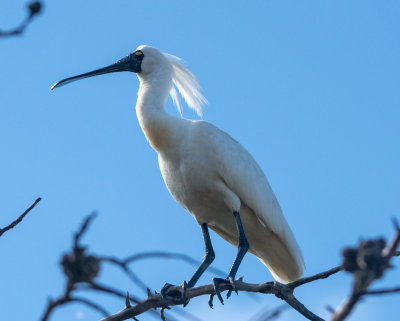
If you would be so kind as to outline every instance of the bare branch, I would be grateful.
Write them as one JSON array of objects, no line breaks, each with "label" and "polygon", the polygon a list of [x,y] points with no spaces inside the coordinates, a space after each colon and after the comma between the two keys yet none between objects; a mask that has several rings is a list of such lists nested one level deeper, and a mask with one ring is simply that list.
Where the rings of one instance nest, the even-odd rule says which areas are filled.
[{"label": "bare branch", "polygon": [[81,226],[79,230],[79,231],[74,234],[74,247],[79,247],[78,242],[79,244],[80,239],[84,233],[88,228],[90,224],[97,215],[94,211],[93,213],[86,217]]},{"label": "bare branch", "polygon": [[95,310],[96,310],[105,316],[109,315],[109,313],[103,308],[99,305],[87,299],[78,297],[74,297],[70,296],[70,295],[73,290],[72,288],[71,288],[66,291],[66,293],[56,300],[49,300],[48,305],[44,314],[41,320],[43,321],[47,321],[50,315],[57,307],[71,303],[77,302],[86,305]]},{"label": "bare branch", "polygon": [[384,263],[389,266],[389,262],[392,257],[398,252],[396,251],[400,243],[400,228],[399,224],[395,218],[393,218],[392,221],[395,228],[397,232],[396,236],[394,238],[389,245],[388,245],[383,249],[382,254],[384,258],[385,262]]},{"label": "bare branch", "polygon": [[305,277],[297,280],[288,284],[288,286],[294,289],[297,287],[307,283],[309,283],[320,279],[324,279],[343,270],[343,265],[336,267],[326,271],[309,277]]},{"label": "bare branch", "polygon": [[[202,263],[185,254],[163,251],[151,251],[149,252],[144,252],[133,255],[129,257],[124,260],[126,263],[132,263],[140,260],[152,258],[153,258],[176,259],[184,261],[192,265],[197,266]],[[215,274],[216,275],[221,277],[226,274],[221,270],[217,268],[213,267],[210,267],[206,270],[208,271]]]},{"label": "bare branch", "polygon": [[72,288],[67,288],[64,294],[57,299],[55,300],[49,299],[47,307],[43,316],[41,319],[41,321],[47,321],[50,315],[57,307],[68,303],[69,301],[70,303],[70,293],[72,290]]},{"label": "bare branch", "polygon": [[[121,298],[126,299],[126,294],[114,288],[101,284],[97,282],[90,282],[90,283],[80,287],[77,289],[88,289],[93,290],[97,292],[101,292],[114,295]],[[129,301],[136,304],[140,302],[140,299],[130,294],[129,297]],[[159,317],[157,312],[155,311],[148,311],[151,312],[152,316],[158,319]]]},{"label": "bare branch", "polygon": [[133,283],[137,285],[140,288],[146,293],[147,289],[149,288],[134,272],[129,269],[125,260],[120,260],[116,258],[112,257],[99,257],[100,261],[105,262],[111,263],[119,267],[126,273]]},{"label": "bare branch", "polygon": [[41,197],[37,198],[33,204],[27,209],[15,220],[10,224],[4,228],[2,230],[0,227],[0,237],[7,231],[13,228],[20,223],[23,219],[36,205],[40,200],[41,202]]},{"label": "bare branch", "polygon": [[[123,292],[108,286],[100,284],[101,283],[95,282],[91,282],[86,285],[78,288],[79,289],[89,289],[94,290],[100,292],[111,294],[124,299],[126,298],[126,294]],[[135,303],[139,303],[140,299],[135,297],[135,296],[130,295],[129,298],[131,302]]]},{"label": "bare branch", "polygon": [[[88,289],[96,291],[111,294],[125,299],[128,297],[123,292],[100,283],[96,282],[90,282],[89,284],[82,286],[78,288],[79,290],[84,289]],[[175,309],[174,312],[185,317],[188,320],[198,321],[200,320],[190,313],[182,309]],[[137,304],[140,303],[140,299],[136,297],[129,294],[128,298],[130,302]],[[153,310],[148,311],[153,314],[151,315],[157,318],[158,319],[159,318],[159,314],[155,311]],[[174,319],[170,317],[169,316],[169,320],[173,321]]]},{"label": "bare branch", "polygon": [[277,307],[273,309],[272,309],[268,306],[264,308],[258,312],[247,321],[271,321],[276,319],[281,316],[282,313],[290,307],[286,304],[282,304]]},{"label": "bare branch", "polygon": [[400,286],[396,287],[387,289],[369,290],[369,291],[363,293],[363,295],[371,295],[388,294],[399,293],[400,291]]},{"label": "bare branch", "polygon": [[[400,228],[395,221],[396,235],[393,241],[388,244],[382,239],[360,242],[358,249],[346,249],[343,251],[344,263],[339,266],[318,274],[297,280],[288,284],[283,284],[276,282],[269,282],[258,284],[244,283],[241,278],[235,282],[237,291],[257,293],[272,294],[281,299],[301,314],[307,319],[312,320],[323,321],[323,319],[313,313],[309,310],[295,297],[293,293],[296,288],[302,285],[322,279],[327,278],[341,271],[345,270],[355,275],[352,294],[349,298],[344,307],[333,314],[333,321],[339,321],[344,320],[362,296],[376,294],[396,293],[400,292],[400,287],[390,289],[367,291],[368,286],[375,280],[381,277],[386,270],[390,267],[390,259],[394,256],[398,254],[397,248],[400,242]],[[215,294],[215,290],[213,284],[209,284],[193,288],[186,289],[186,297],[182,298],[180,287],[175,286],[168,289],[165,297],[157,293],[149,296],[138,304],[131,307],[127,307],[123,310],[115,314],[101,320],[102,321],[119,321],[126,320],[141,314],[151,309],[155,309],[159,308],[163,311],[166,307],[180,305],[184,304],[186,301],[198,296]],[[232,290],[231,284],[220,284],[220,291]],[[132,256],[131,259],[136,258],[142,256]]]},{"label": "bare branch", "polygon": [[84,304],[97,311],[105,316],[109,315],[109,314],[104,308],[97,304],[87,299],[83,298],[75,297],[71,297],[71,302],[76,302]]},{"label": "bare branch", "polygon": [[[73,291],[90,290],[110,294],[125,299],[126,303],[125,309],[102,320],[107,321],[127,320],[148,311],[155,317],[159,318],[158,314],[155,310],[160,308],[160,317],[165,321],[165,310],[172,306],[185,305],[190,299],[204,295],[215,296],[215,288],[213,284],[205,285],[193,288],[186,288],[183,292],[180,286],[170,286],[163,295],[156,292],[152,293],[144,282],[130,269],[129,265],[142,259],[157,258],[178,259],[196,265],[200,263],[185,254],[166,252],[145,252],[133,255],[125,259],[120,259],[109,256],[96,256],[87,254],[86,248],[79,244],[81,238],[95,216],[93,213],[85,219],[80,228],[74,235],[74,239],[72,252],[64,255],[62,263],[67,280],[65,292],[61,297],[54,301],[50,301],[43,320],[46,321],[48,316],[55,307],[75,301],[85,304],[105,315],[105,310],[93,302],[72,296]],[[362,296],[377,294],[396,293],[400,292],[400,287],[389,289],[368,291],[368,286],[375,280],[381,277],[390,266],[390,259],[398,253],[397,248],[400,242],[400,229],[396,221],[396,237],[388,246],[383,239],[365,241],[360,243],[356,249],[347,249],[343,250],[344,264],[328,270],[284,285],[278,282],[270,282],[255,284],[243,282],[242,278],[235,281],[236,290],[247,294],[251,293],[272,294],[292,307],[307,319],[315,321],[325,321],[303,305],[294,295],[294,290],[298,287],[319,280],[327,278],[343,270],[353,273],[354,277],[353,291],[345,306],[336,312],[330,307],[335,321],[344,320]],[[95,281],[99,272],[101,262],[111,263],[119,267],[130,279],[134,283],[147,293],[147,298],[142,300],[134,296],[125,295],[125,292],[119,290]],[[196,317],[179,307],[171,312],[181,314],[186,319],[198,321]],[[262,316],[262,320],[271,320],[277,317],[283,310],[278,308],[270,313]],[[233,290],[231,283],[221,283],[220,292]],[[212,300],[208,302],[212,308]],[[168,320],[174,320],[170,316]],[[131,306],[131,302],[136,305]]]},{"label": "bare branch", "polygon": [[[140,260],[154,258],[171,259],[175,259],[183,261],[190,264],[194,266],[199,266],[201,262],[198,261],[185,254],[163,251],[152,251],[148,252],[144,252],[132,255],[124,259],[119,259],[114,257],[106,256],[99,257],[99,260],[103,262],[107,262],[115,265],[121,268],[135,284],[139,286],[144,293],[146,293],[149,286],[142,281],[136,274],[132,272],[128,265],[132,263],[136,262]],[[210,267],[206,272],[213,273],[221,278],[225,273],[219,269],[214,267]]]},{"label": "bare branch", "polygon": [[39,1],[35,1],[33,2],[32,2],[27,5],[28,13],[27,17],[21,22],[19,26],[11,30],[5,31],[1,31],[0,29],[0,37],[7,37],[16,36],[22,34],[33,19],[33,18],[39,14],[42,10],[43,4]]},{"label": "bare branch", "polygon": [[[108,262],[119,266],[128,276],[134,283],[146,288],[146,284],[142,281],[129,268],[127,264],[134,261],[131,257],[126,260],[122,260],[112,257],[101,257],[87,254],[87,248],[80,244],[81,238],[88,229],[96,214],[94,213],[85,218],[78,230],[73,237],[73,246],[71,251],[63,256],[61,263],[67,280],[64,292],[60,297],[54,300],[50,300],[45,311],[42,321],[47,321],[50,315],[57,307],[74,302],[82,303],[106,316],[107,314],[105,309],[95,303],[83,298],[72,296],[76,291],[89,290],[116,296],[121,298],[125,298],[125,293],[119,290],[95,281],[99,273],[101,262]],[[187,320],[200,321],[194,315],[182,309],[175,309],[174,313],[181,315]],[[129,296],[128,300],[135,304],[139,303],[140,299],[134,296]],[[150,312],[153,317],[159,319],[159,314],[154,310]],[[146,258],[151,257],[146,253],[142,253],[137,257],[142,258]],[[163,252],[152,252],[161,256]],[[167,317],[171,321],[177,321],[172,317]],[[171,253],[167,253],[166,257],[170,257]],[[143,289],[147,292],[147,288]],[[193,260],[189,257],[186,258]]]}]

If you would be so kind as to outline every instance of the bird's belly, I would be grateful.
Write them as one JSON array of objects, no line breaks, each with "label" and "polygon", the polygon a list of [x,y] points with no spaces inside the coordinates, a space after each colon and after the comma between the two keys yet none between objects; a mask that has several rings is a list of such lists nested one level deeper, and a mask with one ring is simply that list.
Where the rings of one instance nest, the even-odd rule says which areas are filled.
[{"label": "bird's belly", "polygon": [[178,203],[190,213],[200,223],[213,223],[217,216],[230,214],[224,202],[224,197],[223,188],[220,188],[220,183],[217,175],[210,170],[204,169],[199,172],[190,170],[191,166],[187,166],[184,164],[178,164],[164,160],[159,159],[160,168],[163,178],[170,193]]}]

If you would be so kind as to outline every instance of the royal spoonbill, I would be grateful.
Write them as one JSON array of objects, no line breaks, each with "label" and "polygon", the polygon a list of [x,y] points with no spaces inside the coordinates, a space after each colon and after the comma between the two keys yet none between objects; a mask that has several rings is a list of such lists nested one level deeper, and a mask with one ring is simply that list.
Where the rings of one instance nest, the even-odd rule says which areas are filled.
[{"label": "royal spoonbill", "polygon": [[[219,291],[220,282],[229,282],[235,291],[235,277],[240,264],[247,250],[256,255],[267,267],[275,279],[284,283],[296,280],[302,275],[304,266],[302,253],[287,222],[282,213],[281,208],[262,170],[246,149],[229,135],[208,122],[174,117],[163,110],[169,93],[180,111],[181,108],[176,88],[189,106],[201,116],[202,106],[206,101],[200,91],[199,83],[193,74],[179,62],[179,58],[162,52],[150,46],[142,45],[126,57],[107,67],[65,79],[53,85],[51,89],[62,86],[76,80],[108,73],[127,71],[136,73],[140,82],[136,107],[137,118],[147,140],[158,154],[159,167],[167,188],[176,201],[192,215],[201,227],[205,245],[205,253],[202,263],[188,282],[183,286],[193,287],[215,257],[208,230],[210,228],[239,249],[226,279],[213,278],[215,292],[222,301]],[[163,287],[164,294],[170,285]]]}]

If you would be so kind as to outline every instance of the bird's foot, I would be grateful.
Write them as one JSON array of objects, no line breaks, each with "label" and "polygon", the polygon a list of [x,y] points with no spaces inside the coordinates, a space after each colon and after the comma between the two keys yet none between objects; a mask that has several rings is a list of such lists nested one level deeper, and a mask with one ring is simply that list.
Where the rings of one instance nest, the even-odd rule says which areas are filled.
[{"label": "bird's foot", "polygon": [[213,278],[212,282],[213,282],[214,289],[215,293],[210,294],[210,295],[208,303],[211,309],[212,307],[213,309],[213,299],[216,294],[218,298],[222,305],[223,304],[224,304],[222,296],[221,297],[220,286],[222,284],[229,284],[231,287],[228,291],[226,299],[228,299],[231,295],[232,291],[235,291],[237,295],[238,293],[234,279],[232,276],[228,276],[226,279],[218,278]]},{"label": "bird's foot", "polygon": [[[184,308],[189,302],[189,301],[186,297],[187,282],[183,281],[182,285],[179,287],[176,286],[168,283],[165,284],[161,290],[160,293],[165,303],[166,301],[167,303],[167,296],[171,297],[174,299],[180,299],[183,304]],[[169,289],[173,287],[178,287],[175,289]]]}]

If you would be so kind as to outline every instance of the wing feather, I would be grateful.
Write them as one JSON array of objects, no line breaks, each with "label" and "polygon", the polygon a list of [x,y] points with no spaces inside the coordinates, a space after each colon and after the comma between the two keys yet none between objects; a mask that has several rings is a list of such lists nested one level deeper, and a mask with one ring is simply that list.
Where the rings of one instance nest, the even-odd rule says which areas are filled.
[{"label": "wing feather", "polygon": [[248,151],[242,145],[227,134],[211,124],[204,122],[207,126],[211,126],[207,130],[213,132],[212,139],[213,143],[218,147],[218,154],[221,161],[219,165],[219,173],[227,185],[256,215],[261,224],[267,227],[281,239],[297,262],[300,271],[304,269],[304,263],[301,251],[289,226],[283,215],[280,205],[265,175],[260,167]]}]

